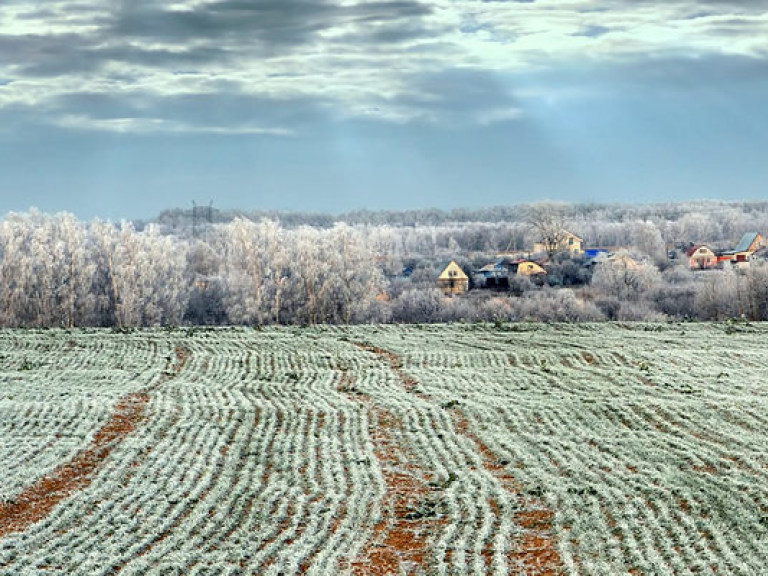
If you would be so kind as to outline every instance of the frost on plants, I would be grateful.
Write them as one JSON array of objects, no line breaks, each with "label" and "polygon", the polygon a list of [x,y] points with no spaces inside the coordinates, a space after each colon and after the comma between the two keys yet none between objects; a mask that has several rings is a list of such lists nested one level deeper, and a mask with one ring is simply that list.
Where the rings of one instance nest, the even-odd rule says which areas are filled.
[{"label": "frost on plants", "polygon": [[626,323],[618,325],[536,325],[536,329],[502,330],[480,325],[339,327],[131,331],[85,330],[5,331],[0,334],[0,463],[0,574],[293,574],[363,576],[383,575],[630,574],[761,573],[768,564],[768,457],[765,452],[768,351],[763,345],[768,329],[756,323],[737,338],[715,325],[678,325]]}]

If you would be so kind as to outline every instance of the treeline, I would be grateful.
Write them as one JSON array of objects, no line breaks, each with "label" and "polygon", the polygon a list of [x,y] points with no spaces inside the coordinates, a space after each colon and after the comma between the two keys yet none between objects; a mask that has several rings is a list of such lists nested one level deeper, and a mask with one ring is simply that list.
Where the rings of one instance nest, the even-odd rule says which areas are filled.
[{"label": "treeline", "polygon": [[[628,204],[580,204],[548,203],[564,218],[573,225],[575,231],[591,245],[619,243],[625,235],[625,224],[652,223],[664,238],[671,241],[710,242],[727,242],[747,230],[765,230],[768,223],[768,201],[753,201],[731,202],[706,200],[674,203]],[[354,226],[437,227],[483,223],[501,225],[526,225],[530,208],[542,204],[525,204],[471,209],[441,210],[437,208],[401,211],[382,211],[359,210],[338,214],[265,210],[220,210],[214,207],[198,207],[199,222],[205,223],[209,213],[211,224],[228,223],[238,218],[245,218],[257,222],[263,220],[279,221],[283,228],[307,227],[330,228],[339,222]],[[139,231],[149,224],[159,225],[164,233],[192,235],[195,209],[177,208],[161,212],[155,219],[134,222]]]},{"label": "treeline", "polygon": [[504,208],[519,217],[502,221],[446,221],[436,224],[347,223],[335,221],[319,226],[284,223],[275,219],[223,218],[193,229],[182,223],[81,222],[69,214],[46,215],[36,211],[8,215],[0,221],[0,326],[108,326],[118,327],[214,324],[288,324],[505,320],[577,321],[586,320],[643,320],[669,318],[723,319],[728,318],[768,319],[768,269],[755,262],[744,272],[727,269],[693,274],[685,265],[669,260],[669,248],[696,241],[732,246],[746,230],[768,230],[768,204],[689,204],[660,206],[559,206],[570,228],[588,243],[629,248],[638,265],[627,267],[620,259],[590,267],[582,260],[558,256],[548,267],[548,280],[541,285],[513,277],[509,292],[473,290],[463,297],[445,298],[436,288],[437,275],[448,260],[455,259],[469,272],[491,261],[497,253],[523,250],[537,240],[520,207]]}]

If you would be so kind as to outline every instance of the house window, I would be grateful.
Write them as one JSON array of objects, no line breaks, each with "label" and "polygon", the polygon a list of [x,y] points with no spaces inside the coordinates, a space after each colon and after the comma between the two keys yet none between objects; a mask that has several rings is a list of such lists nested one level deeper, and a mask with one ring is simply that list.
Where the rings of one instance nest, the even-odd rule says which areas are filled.
[{"label": "house window", "polygon": [[570,245],[571,247],[574,243],[574,240],[571,236],[568,240],[569,247]]}]

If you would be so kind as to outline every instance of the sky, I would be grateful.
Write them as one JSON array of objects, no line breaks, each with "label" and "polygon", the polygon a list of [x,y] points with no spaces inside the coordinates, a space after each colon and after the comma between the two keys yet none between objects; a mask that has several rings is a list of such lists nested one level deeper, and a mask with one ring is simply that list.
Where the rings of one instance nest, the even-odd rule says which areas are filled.
[{"label": "sky", "polygon": [[218,209],[342,212],[359,209],[473,208],[548,200],[582,202],[659,202],[701,199],[768,199],[768,0],[369,0],[2,0],[0,7],[0,214],[36,207],[47,212],[69,211],[81,218],[150,218],[163,209],[212,203]]}]

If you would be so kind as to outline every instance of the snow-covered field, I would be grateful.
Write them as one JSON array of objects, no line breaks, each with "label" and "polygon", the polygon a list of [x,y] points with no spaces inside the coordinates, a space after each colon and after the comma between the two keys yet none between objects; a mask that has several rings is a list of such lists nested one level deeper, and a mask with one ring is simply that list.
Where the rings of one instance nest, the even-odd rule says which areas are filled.
[{"label": "snow-covered field", "polygon": [[355,574],[463,575],[468,574],[766,574],[768,551],[768,326],[739,324],[632,324],[568,325],[512,324],[508,325],[385,326],[141,331],[125,334],[94,330],[0,331],[0,575],[10,574]]}]

